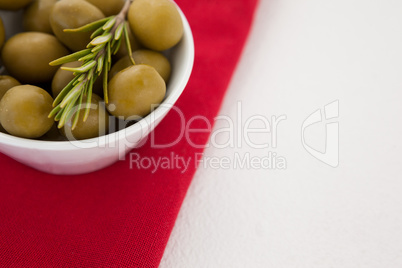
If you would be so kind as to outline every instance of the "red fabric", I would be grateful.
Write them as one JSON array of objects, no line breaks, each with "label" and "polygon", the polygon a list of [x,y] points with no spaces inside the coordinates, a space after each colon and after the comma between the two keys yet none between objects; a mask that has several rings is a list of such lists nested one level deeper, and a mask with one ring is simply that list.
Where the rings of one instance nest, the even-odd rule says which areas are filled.
[{"label": "red fabric", "polygon": [[[197,167],[193,163],[183,175],[179,169],[162,169],[153,174],[150,169],[130,169],[128,160],[119,162],[103,170],[87,175],[64,177],[45,174],[27,167],[3,155],[0,155],[0,267],[158,267],[167,242],[186,192]],[[200,0],[196,1],[176,0],[188,18],[193,30],[196,48],[196,56],[194,70],[188,86],[176,105],[186,116],[186,122],[194,116],[203,115],[212,123],[217,113],[248,33],[252,19],[257,0]],[[133,151],[144,157],[155,157],[170,156],[171,152],[188,159],[192,158],[203,149],[195,149],[183,138],[175,147],[167,149],[152,149],[148,143],[142,148]],[[177,137],[179,124],[177,114],[173,112],[156,128],[155,133],[158,142],[171,142]],[[210,133],[193,133],[191,137],[196,144],[205,144]],[[191,126],[196,127],[204,127],[206,123],[197,119]]]}]

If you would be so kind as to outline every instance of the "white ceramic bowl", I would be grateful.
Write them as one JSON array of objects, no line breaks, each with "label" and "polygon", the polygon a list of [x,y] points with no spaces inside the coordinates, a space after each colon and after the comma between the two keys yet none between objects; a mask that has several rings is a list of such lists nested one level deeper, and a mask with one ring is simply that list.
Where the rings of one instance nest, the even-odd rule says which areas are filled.
[{"label": "white ceramic bowl", "polygon": [[[190,27],[187,20],[184,15],[180,10],[184,26],[184,36],[180,43],[172,49],[169,55],[172,65],[172,72],[170,80],[168,84],[166,97],[161,106],[137,123],[120,131],[97,138],[74,142],[57,142],[32,140],[15,137],[4,133],[0,133],[0,152],[1,152],[20,162],[39,170],[49,173],[56,174],[80,174],[87,173],[101,169],[116,162],[124,158],[125,154],[133,148],[138,147],[146,139],[148,135],[166,115],[182,93],[189,79],[192,70],[194,59],[194,43]],[[9,34],[20,30],[21,13],[0,12],[9,36]]]}]

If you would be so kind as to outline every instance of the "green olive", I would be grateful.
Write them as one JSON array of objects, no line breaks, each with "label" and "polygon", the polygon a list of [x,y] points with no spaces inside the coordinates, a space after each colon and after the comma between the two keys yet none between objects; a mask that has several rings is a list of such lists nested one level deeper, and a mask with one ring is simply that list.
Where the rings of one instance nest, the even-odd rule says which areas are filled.
[{"label": "green olive", "polygon": [[5,41],[5,30],[2,19],[1,18],[0,16],[0,49],[1,49]]},{"label": "green olive", "polygon": [[29,85],[20,85],[22,86],[17,86],[7,91],[0,102],[0,121],[7,132],[18,137],[31,138],[38,138],[45,134],[52,126],[54,122],[52,118],[47,118],[53,107],[52,105],[53,101],[52,97],[44,90],[38,87]]},{"label": "green olive", "polygon": [[107,107],[110,113],[115,116],[127,120],[134,120],[149,114],[154,107],[153,106],[161,103],[166,93],[166,85],[163,79],[153,67],[146,65],[134,65],[125,69],[114,76],[110,82],[108,88],[109,98],[109,102]]},{"label": "green olive", "polygon": [[5,10],[16,10],[24,8],[26,6],[32,2],[34,0],[1,0],[0,3],[0,9]]},{"label": "green olive", "polygon": [[183,33],[183,25],[180,14],[175,4],[169,0],[135,0],[130,7],[128,15],[128,20],[134,34],[144,46],[153,50],[162,51],[170,48],[177,44],[181,40]]},{"label": "green olive", "polygon": [[1,100],[5,93],[10,89],[16,86],[20,85],[20,83],[14,78],[10,76],[6,75],[0,75],[0,100]]},{"label": "green olive", "polygon": [[91,32],[77,33],[71,33],[62,31],[65,29],[74,29],[95,21],[104,18],[103,13],[95,6],[85,1],[79,0],[61,0],[54,5],[50,15],[50,24],[53,31],[57,38],[72,51],[78,51],[86,48],[87,45],[90,41]]},{"label": "green olive", "polygon": [[68,50],[57,40],[57,38],[49,34],[37,32],[26,32],[15,35],[6,42],[2,50],[2,58],[4,65],[10,74],[21,82],[28,83],[38,83],[50,81],[58,68],[49,65],[50,62],[68,54]]},{"label": "green olive", "polygon": [[[76,61],[74,62],[66,63],[64,64],[58,69],[53,78],[51,87],[52,89],[52,94],[55,99],[58,95],[71,80],[75,77],[71,71],[62,70],[61,67],[73,67],[73,68],[81,66],[82,62]],[[93,92],[99,95],[103,95],[103,86],[102,79],[98,78],[94,84],[93,87]]]},{"label": "green olive", "polygon": [[[20,84],[17,80],[10,76],[4,75],[0,75],[0,101],[8,90],[16,86],[20,85]],[[0,122],[0,132],[6,133],[5,129],[1,126],[1,120]]]},{"label": "green olive", "polygon": [[124,6],[125,0],[87,0],[85,1],[89,2],[100,9],[104,14],[105,16],[109,16],[116,15],[119,13],[123,6]]},{"label": "green olive", "polygon": [[[161,76],[165,81],[167,83],[170,77],[171,71],[171,66],[168,59],[161,53],[149,50],[136,50],[132,55],[134,60],[136,64],[144,64],[149,65],[155,68],[155,69]],[[109,77],[110,79],[120,71],[132,65],[132,64],[128,56],[126,56],[114,64],[109,73]]]},{"label": "green olive", "polygon": [[72,119],[66,122],[65,126],[61,129],[61,133],[69,140],[80,140],[94,138],[106,134],[108,129],[109,121],[109,116],[104,105],[102,98],[95,94],[93,94],[91,100],[91,108],[87,119],[84,123],[83,120],[85,111],[85,107],[87,102],[85,101],[86,97],[84,97],[84,101],[81,109],[77,125],[73,131],[72,128]]},{"label": "green olive", "polygon": [[[120,59],[128,55],[128,52],[127,47],[125,43],[125,37],[123,34],[121,45],[118,51],[113,58]],[[134,36],[131,30],[130,26],[128,26],[128,33],[131,49],[131,51],[135,51],[139,49],[140,49],[140,45],[136,38]]]},{"label": "green olive", "polygon": [[57,0],[35,0],[25,9],[23,17],[23,26],[26,31],[35,31],[47,33],[52,34],[53,32],[50,25],[49,19],[50,13],[54,5],[56,4]]}]

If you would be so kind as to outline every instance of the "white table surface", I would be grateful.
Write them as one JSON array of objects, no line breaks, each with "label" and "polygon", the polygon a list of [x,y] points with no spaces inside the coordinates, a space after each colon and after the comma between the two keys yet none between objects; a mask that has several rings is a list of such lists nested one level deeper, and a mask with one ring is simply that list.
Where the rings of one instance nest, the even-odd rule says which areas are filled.
[{"label": "white table surface", "polygon": [[[236,154],[241,157],[249,153],[251,158],[263,157],[272,152],[286,159],[287,166],[285,170],[256,168],[244,169],[216,168],[208,164],[199,168],[190,188],[173,231],[160,267],[276,267],[300,267],[313,268],[334,267],[347,268],[366,267],[391,268],[402,267],[402,163],[401,158],[402,116],[402,2],[398,0],[261,0],[251,35],[220,112],[236,121],[237,103],[241,101],[243,121],[259,114],[270,120],[272,116],[285,115],[287,119],[280,122],[277,131],[277,148],[258,149],[244,143],[234,148],[218,148],[212,146],[206,150],[205,157],[213,157],[234,159]],[[301,130],[304,120],[315,111],[334,101],[339,101],[339,117],[328,121],[339,125],[339,166],[334,168],[316,159],[305,150],[301,141]],[[325,147],[326,121],[309,126],[305,131],[305,143],[312,148],[323,151]],[[263,144],[271,141],[272,135],[268,133],[250,134],[251,142]],[[215,127],[215,131],[228,126],[222,120]],[[253,121],[254,127],[263,127],[262,121]],[[222,143],[228,138],[223,134],[216,140]],[[327,143],[334,145],[334,132]]]}]

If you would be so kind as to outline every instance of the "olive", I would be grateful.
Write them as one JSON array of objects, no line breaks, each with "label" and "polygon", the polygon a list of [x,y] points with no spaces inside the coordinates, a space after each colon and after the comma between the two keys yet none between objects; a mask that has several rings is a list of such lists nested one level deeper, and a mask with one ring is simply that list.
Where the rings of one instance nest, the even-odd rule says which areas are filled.
[{"label": "olive", "polygon": [[25,10],[23,16],[23,26],[26,31],[35,31],[47,33],[52,34],[53,32],[51,28],[49,20],[50,12],[57,0],[34,0]]},{"label": "olive", "polygon": [[80,140],[94,138],[106,134],[109,123],[109,116],[104,105],[102,98],[95,94],[93,94],[91,98],[91,107],[88,118],[85,122],[83,120],[85,112],[85,108],[87,101],[85,96],[83,103],[81,107],[79,118],[76,127],[72,131],[72,120],[75,114],[73,116],[69,121],[68,120],[62,129],[61,127],[61,133],[69,140]]},{"label": "olive", "polygon": [[44,90],[38,87],[30,85],[20,85],[8,90],[0,102],[0,121],[5,130],[12,135],[27,138],[37,138],[42,136],[52,127],[54,120],[48,117],[49,114],[53,108],[52,104],[53,100],[51,96]]},{"label": "olive", "polygon": [[153,50],[160,51],[168,49],[172,47],[178,43],[182,37],[183,33],[183,23],[179,12],[175,4],[169,0],[135,0],[131,5],[128,14],[128,20],[134,34],[144,46]]},{"label": "olive", "polygon": [[[128,55],[128,51],[127,49],[125,36],[123,34],[121,46],[118,51],[113,58],[120,59]],[[140,45],[136,38],[134,36],[131,30],[130,26],[128,26],[128,33],[131,49],[133,51],[140,49]]]},{"label": "olive", "polygon": [[100,19],[104,18],[103,13],[95,6],[85,1],[79,0],[61,0],[55,4],[50,14],[50,24],[53,31],[57,38],[72,51],[78,51],[86,48],[87,45],[90,41],[91,32],[78,33],[64,32],[63,29],[75,29]]},{"label": "olive", "polygon": [[[20,85],[20,84],[17,80],[10,76],[4,75],[0,75],[0,102],[2,98],[8,90],[16,86]],[[1,126],[1,120],[0,122],[0,132],[6,133],[5,129]]]},{"label": "olive", "polygon": [[34,0],[1,0],[0,3],[0,9],[7,10],[16,10],[24,8],[26,6],[32,2]]},{"label": "olive", "polygon": [[2,50],[2,58],[4,65],[10,74],[21,82],[28,83],[38,83],[50,81],[57,70],[57,67],[50,66],[49,63],[54,60],[64,56],[68,54],[68,50],[57,40],[57,38],[49,34],[37,32],[26,32],[15,35],[6,42]]},{"label": "olive", "polygon": [[[63,90],[65,86],[67,86],[70,81],[75,77],[71,71],[62,70],[60,67],[55,74],[53,78],[51,88],[53,97],[56,98],[59,93]],[[103,94],[103,87],[102,78],[98,78],[94,84],[93,87],[93,92],[99,95]],[[72,68],[78,67],[82,65],[82,62],[76,61],[74,62],[66,63],[61,66],[62,67],[74,67]]]},{"label": "olive", "polygon": [[110,82],[108,88],[109,102],[107,107],[110,113],[115,116],[125,120],[135,120],[139,117],[143,117],[150,113],[154,105],[161,103],[166,93],[166,85],[163,79],[153,67],[146,65],[134,65],[123,70],[115,75]]},{"label": "olive", "polygon": [[[6,92],[11,88],[15,86],[20,85],[20,83],[16,80],[10,76],[2,75],[0,75],[0,101]],[[5,133],[7,133],[5,129],[2,126],[0,121],[0,132]]]},{"label": "olive", "polygon": [[88,2],[99,8],[104,14],[106,16],[116,15],[120,12],[124,5],[125,1],[126,0],[85,0]]},{"label": "olive", "polygon": [[[155,68],[156,70],[161,76],[165,81],[167,83],[170,77],[171,71],[171,66],[168,59],[161,53],[149,50],[136,50],[132,55],[134,60],[136,64],[144,64],[149,65]],[[110,79],[116,74],[120,71],[132,65],[132,64],[128,56],[126,56],[115,63],[111,69],[109,73]]]},{"label": "olive", "polygon": [[0,49],[1,49],[5,41],[5,30],[2,19],[1,18],[0,16]]},{"label": "olive", "polygon": [[6,75],[0,75],[0,100],[1,100],[5,93],[10,89],[16,86],[20,85],[20,83],[14,78],[10,76]]}]

